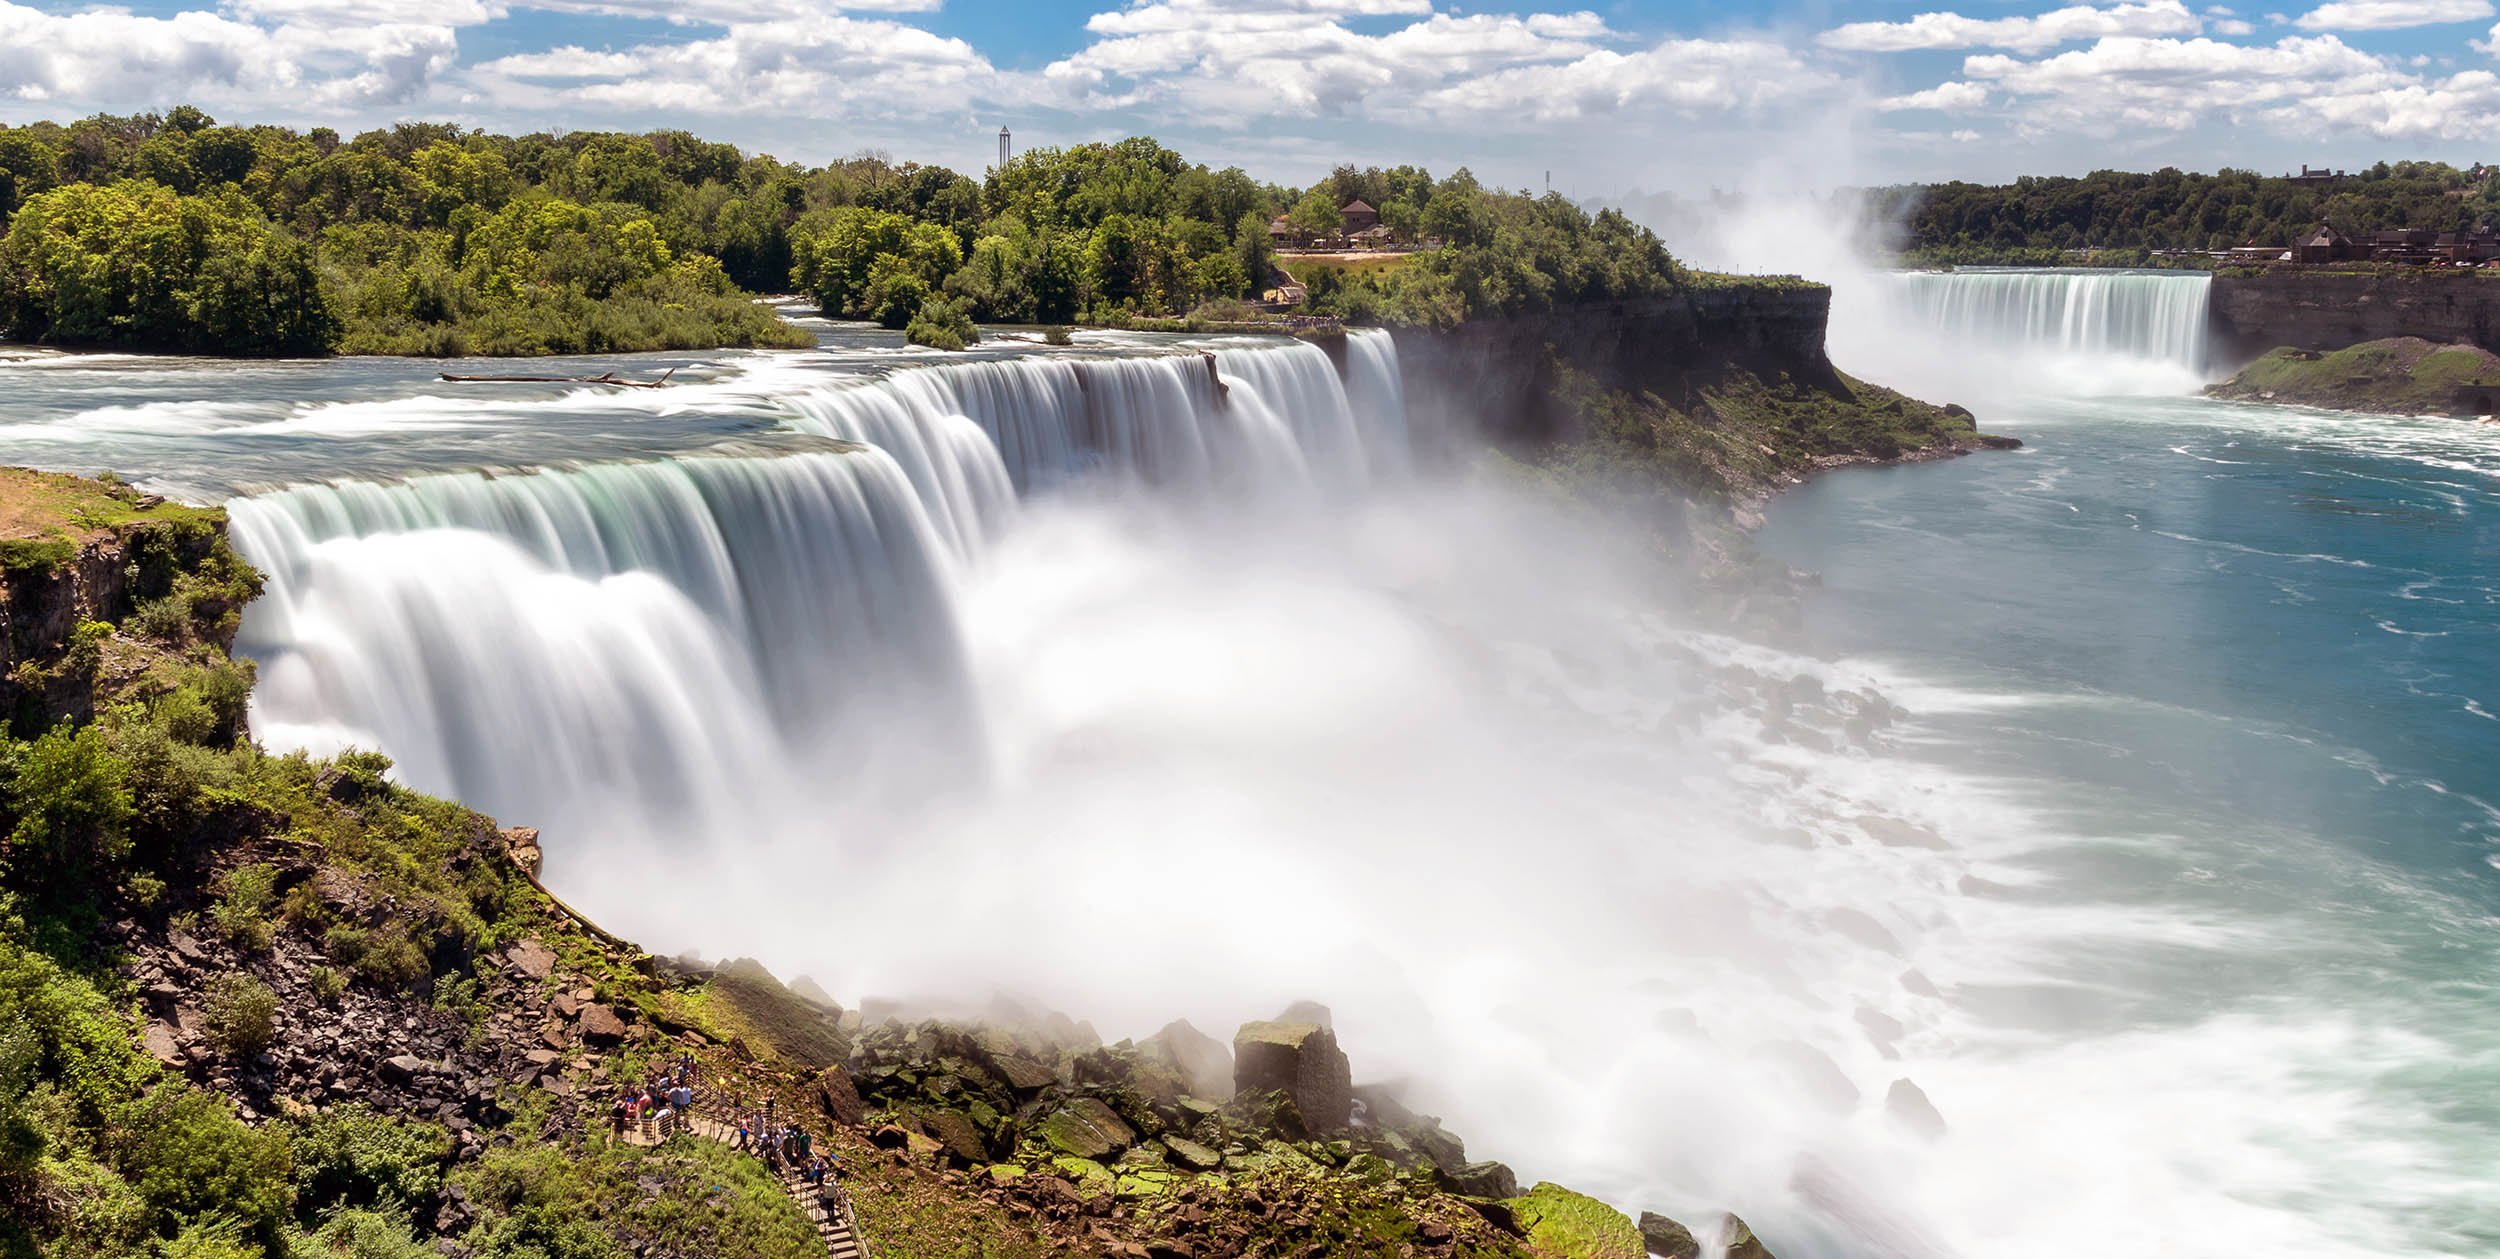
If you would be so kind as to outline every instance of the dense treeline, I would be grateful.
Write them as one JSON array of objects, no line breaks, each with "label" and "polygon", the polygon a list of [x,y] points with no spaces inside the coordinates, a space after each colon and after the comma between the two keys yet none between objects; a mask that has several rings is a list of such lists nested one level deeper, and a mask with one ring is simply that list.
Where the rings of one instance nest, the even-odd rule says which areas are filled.
[{"label": "dense treeline", "polygon": [[2220,250],[2239,246],[2286,247],[2328,221],[2347,233],[2418,227],[2451,233],[2500,221],[2500,179],[2433,162],[2382,163],[2332,183],[2309,183],[2230,168],[2210,175],[2165,169],[2150,173],[2103,171],[2080,177],[2026,177],[2006,185],[1955,183],[1877,188],[1870,195],[1876,214],[1905,224],[1904,252],[1914,261],[1938,263],[2054,261],[2058,253],[2082,250]]},{"label": "dense treeline", "polygon": [[1062,323],[1164,317],[1257,297],[1282,282],[1266,227],[1280,213],[1315,230],[1335,230],[1338,207],[1362,198],[1401,236],[1447,242],[1406,265],[1357,276],[1324,269],[1309,277],[1315,307],[1366,319],[1436,324],[1576,299],[1661,291],[1680,277],[1657,238],[1615,214],[1590,217],[1564,201],[1485,189],[1464,169],[1439,181],[1420,169],[1341,169],[1307,190],[1194,164],[1149,139],[1032,150],[980,180],[869,154],[817,168],[795,165],[673,131],[506,136],[413,122],[344,139],[329,130],[226,126],[188,106],[165,113],[0,129],[0,334],[17,339],[242,354],[521,354],[805,343],[750,297],[798,288],[832,315],[924,328],[938,344],[968,334],[968,320]]},{"label": "dense treeline", "polygon": [[1613,211],[1592,217],[1556,195],[1538,199],[1485,189],[1464,169],[1438,181],[1421,168],[1342,168],[1302,192],[1256,183],[1237,169],[1211,172],[1147,138],[1116,143],[1029,151],[978,185],[920,180],[910,207],[858,205],[810,213],[794,229],[795,280],[830,313],[873,318],[893,328],[940,308],[996,322],[1114,321],[1131,316],[1173,315],[1257,297],[1283,280],[1266,227],[1280,213],[1313,234],[1337,231],[1341,206],[1364,200],[1401,237],[1443,243],[1394,266],[1356,272],[1317,262],[1297,265],[1314,309],[1371,322],[1447,325],[1481,313],[1513,313],[1563,302],[1662,292],[1682,280],[1658,238]]},{"label": "dense treeline", "polygon": [[373,353],[542,353],[803,342],[739,290],[780,287],[787,270],[786,224],[809,193],[798,172],[681,134],[499,137],[436,124],[407,124],[343,141],[329,130],[223,126],[188,106],[163,115],[105,116],[0,131],[0,332],[18,339],[244,354]]}]

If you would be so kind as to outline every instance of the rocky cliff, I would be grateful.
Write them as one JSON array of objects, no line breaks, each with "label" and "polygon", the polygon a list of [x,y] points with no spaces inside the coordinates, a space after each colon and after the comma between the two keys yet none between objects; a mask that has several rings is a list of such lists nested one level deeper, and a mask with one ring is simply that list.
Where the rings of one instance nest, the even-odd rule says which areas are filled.
[{"label": "rocky cliff", "polygon": [[2469,344],[2500,352],[2500,277],[2477,272],[2272,270],[2253,275],[2217,274],[2211,290],[2214,354],[2233,368],[2277,347],[2324,352],[2382,339],[2412,337],[2443,344]]},{"label": "rocky cliff", "polygon": [[1824,350],[1831,290],[1794,280],[1721,278],[1670,297],[1569,307],[1534,315],[1473,320],[1454,329],[1397,334],[1410,418],[1418,432],[1464,442],[1485,439],[1574,481],[1729,505],[1748,521],[1758,500],[1822,467],[1931,458],[2020,443],[1981,435],[1966,409],[1928,403],[1848,377],[1834,368]]},{"label": "rocky cliff", "polygon": [[1559,388],[1562,367],[1570,367],[1604,389],[1641,390],[1671,385],[1702,365],[1736,365],[1791,373],[1823,383],[1838,378],[1823,351],[1831,291],[1822,285],[1764,282],[1698,288],[1669,297],[1567,307],[1533,315],[1474,319],[1453,329],[1397,333],[1408,409],[1419,433],[1483,432],[1508,445],[1542,443],[1586,436],[1585,425]]}]

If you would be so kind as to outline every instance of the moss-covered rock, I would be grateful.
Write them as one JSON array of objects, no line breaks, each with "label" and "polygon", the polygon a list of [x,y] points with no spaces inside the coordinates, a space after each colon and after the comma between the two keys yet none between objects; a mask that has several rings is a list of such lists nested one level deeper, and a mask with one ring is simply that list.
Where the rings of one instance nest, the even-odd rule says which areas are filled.
[{"label": "moss-covered rock", "polygon": [[1506,1201],[1521,1231],[1536,1247],[1567,1259],[1641,1259],[1646,1254],[1642,1234],[1628,1217],[1597,1200],[1550,1183],[1540,1183],[1525,1194]]}]

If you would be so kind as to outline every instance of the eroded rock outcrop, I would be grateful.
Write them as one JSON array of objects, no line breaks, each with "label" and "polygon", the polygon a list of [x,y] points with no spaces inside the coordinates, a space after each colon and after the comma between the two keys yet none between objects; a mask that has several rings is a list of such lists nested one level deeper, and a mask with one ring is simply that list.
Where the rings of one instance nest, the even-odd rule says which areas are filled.
[{"label": "eroded rock outcrop", "polygon": [[1331,1030],[1312,1022],[1255,1022],[1244,1025],[1236,1034],[1233,1047],[1235,1092],[1280,1092],[1292,1101],[1304,1124],[1315,1135],[1344,1131],[1351,1119],[1353,1095],[1349,1063]]}]

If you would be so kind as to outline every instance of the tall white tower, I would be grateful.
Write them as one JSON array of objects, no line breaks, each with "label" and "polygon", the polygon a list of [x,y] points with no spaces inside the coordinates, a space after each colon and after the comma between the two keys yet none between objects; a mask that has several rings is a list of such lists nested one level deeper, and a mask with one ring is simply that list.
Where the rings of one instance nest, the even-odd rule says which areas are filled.
[{"label": "tall white tower", "polygon": [[999,154],[998,165],[1002,170],[1008,162],[1011,156],[1011,133],[1007,126],[1002,125],[999,135]]}]

